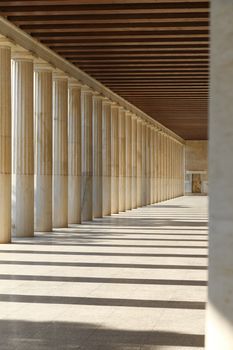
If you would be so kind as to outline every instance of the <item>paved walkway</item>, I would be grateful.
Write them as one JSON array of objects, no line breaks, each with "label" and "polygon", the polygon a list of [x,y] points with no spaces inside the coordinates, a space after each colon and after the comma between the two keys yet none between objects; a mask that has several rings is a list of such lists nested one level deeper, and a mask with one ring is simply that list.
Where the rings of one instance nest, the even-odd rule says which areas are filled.
[{"label": "paved walkway", "polygon": [[207,269],[207,197],[184,197],[124,213],[67,229],[44,235],[39,234],[33,239],[18,239],[11,245],[1,245],[0,253],[0,350],[58,350],[62,349],[97,350],[178,350],[203,349],[204,337],[204,321],[206,293]]}]

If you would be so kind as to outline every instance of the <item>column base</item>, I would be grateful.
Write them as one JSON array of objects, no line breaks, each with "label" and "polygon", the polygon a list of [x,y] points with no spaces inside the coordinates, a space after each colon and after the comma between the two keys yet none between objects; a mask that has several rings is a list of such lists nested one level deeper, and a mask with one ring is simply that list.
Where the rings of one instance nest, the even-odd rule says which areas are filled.
[{"label": "column base", "polygon": [[103,180],[102,176],[94,176],[93,179],[93,217],[95,218],[99,218],[103,217],[103,202],[102,197],[103,193],[102,192]]},{"label": "column base", "polygon": [[0,174],[0,225],[1,229],[0,230],[0,244],[3,243],[10,243],[11,241],[11,175],[9,174]]},{"label": "column base", "polygon": [[132,178],[132,209],[138,208],[137,207],[137,179],[134,175]]},{"label": "column base", "polygon": [[13,193],[12,214],[12,223],[13,235],[17,237],[30,237],[34,236],[34,175],[24,175],[12,174]]},{"label": "column base", "polygon": [[60,228],[67,227],[68,225],[68,177],[64,175],[53,175],[53,227],[56,228]]},{"label": "column base", "polygon": [[111,212],[112,214],[116,214],[119,213],[119,177],[113,176],[111,178]]},{"label": "column base", "polygon": [[125,196],[126,186],[126,182],[125,177],[121,176],[119,178],[119,212],[124,212],[125,210]]},{"label": "column base", "polygon": [[35,175],[35,231],[38,232],[51,232],[52,230],[52,176],[50,175]]},{"label": "column base", "polygon": [[126,210],[131,210],[132,208],[132,180],[130,176],[129,176],[127,177],[126,178]]},{"label": "column base", "polygon": [[106,216],[111,215],[111,177],[109,176],[103,176],[103,215]]},{"label": "column base", "polygon": [[85,221],[89,221],[93,220],[93,202],[92,204],[93,196],[93,176],[83,175],[81,180],[82,186],[81,208],[81,222]]},{"label": "column base", "polygon": [[71,224],[80,224],[81,222],[81,176],[68,176],[68,223]]}]

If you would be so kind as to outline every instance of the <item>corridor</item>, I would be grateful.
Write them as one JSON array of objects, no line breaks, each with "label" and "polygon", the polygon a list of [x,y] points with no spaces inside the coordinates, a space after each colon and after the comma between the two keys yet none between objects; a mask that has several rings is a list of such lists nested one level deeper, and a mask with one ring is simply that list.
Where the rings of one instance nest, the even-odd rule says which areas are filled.
[{"label": "corridor", "polygon": [[0,349],[5,350],[66,350],[70,349],[93,350],[187,350],[204,348],[204,323],[207,286],[207,247],[208,243],[207,220],[207,197],[183,197],[107,217],[80,225],[74,225],[67,229],[57,230],[49,234],[36,234],[34,238],[18,238],[13,240],[13,244],[2,245],[0,249]]}]

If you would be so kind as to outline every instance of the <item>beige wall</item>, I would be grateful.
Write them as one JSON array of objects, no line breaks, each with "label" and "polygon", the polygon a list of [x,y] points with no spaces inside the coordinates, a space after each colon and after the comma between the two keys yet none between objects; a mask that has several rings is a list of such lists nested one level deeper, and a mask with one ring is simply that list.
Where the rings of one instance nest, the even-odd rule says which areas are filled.
[{"label": "beige wall", "polygon": [[187,194],[192,193],[192,179],[193,173],[200,173],[201,179],[201,193],[206,194],[208,193],[208,140],[202,140],[200,141],[186,141],[185,148],[185,170],[186,174],[185,179],[185,193]]},{"label": "beige wall", "polygon": [[202,141],[186,141],[185,150],[185,170],[188,171],[208,171],[208,141],[204,140]]}]

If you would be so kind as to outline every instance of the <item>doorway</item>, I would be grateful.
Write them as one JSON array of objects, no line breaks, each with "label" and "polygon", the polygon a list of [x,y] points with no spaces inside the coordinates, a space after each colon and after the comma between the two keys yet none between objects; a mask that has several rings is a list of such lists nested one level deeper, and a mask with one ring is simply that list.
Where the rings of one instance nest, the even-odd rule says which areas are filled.
[{"label": "doorway", "polygon": [[202,192],[201,188],[202,190],[201,174],[192,174],[192,193],[200,193]]}]

